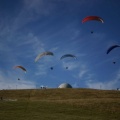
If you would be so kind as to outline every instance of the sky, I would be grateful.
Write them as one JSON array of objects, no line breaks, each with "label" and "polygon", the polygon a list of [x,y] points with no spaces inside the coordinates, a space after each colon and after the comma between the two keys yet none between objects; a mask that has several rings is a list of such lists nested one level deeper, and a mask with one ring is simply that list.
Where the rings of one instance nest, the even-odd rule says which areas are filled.
[{"label": "sky", "polygon": [[[49,88],[57,88],[60,84],[64,83],[68,83],[74,88],[83,88],[106,89],[115,89],[120,88],[120,51],[119,47],[110,52],[110,54],[106,54],[107,49],[111,46],[115,44],[120,44],[119,28],[120,26],[120,0],[9,0],[0,0],[0,89],[23,89],[40,88],[41,86],[45,86]],[[82,19],[88,16],[98,16],[104,20],[104,24],[98,21],[89,21],[82,24]],[[46,51],[54,52],[54,56],[45,56],[40,59],[36,62],[34,61],[37,55],[42,53]],[[71,58],[65,58],[60,60],[61,56],[66,54],[71,54],[75,55],[77,59]],[[27,71],[26,73],[22,70],[13,68],[18,65],[20,65],[25,67]],[[114,60],[117,64],[112,64]],[[49,69],[53,66],[53,70]]]}]

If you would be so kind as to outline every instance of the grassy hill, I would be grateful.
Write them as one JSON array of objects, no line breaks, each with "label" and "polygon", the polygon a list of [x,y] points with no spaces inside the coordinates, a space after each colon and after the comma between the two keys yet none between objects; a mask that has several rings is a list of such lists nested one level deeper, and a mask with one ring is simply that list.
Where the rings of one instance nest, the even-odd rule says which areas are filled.
[{"label": "grassy hill", "polygon": [[2,97],[0,101],[0,120],[51,120],[120,120],[120,91],[114,90],[104,90],[84,89],[36,89],[33,89],[29,90],[1,90],[0,93],[0,97]]}]

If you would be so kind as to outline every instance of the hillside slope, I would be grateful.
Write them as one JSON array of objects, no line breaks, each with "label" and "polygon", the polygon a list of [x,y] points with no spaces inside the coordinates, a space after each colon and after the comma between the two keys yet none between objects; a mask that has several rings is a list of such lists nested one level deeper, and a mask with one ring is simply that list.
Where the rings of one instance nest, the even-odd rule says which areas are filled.
[{"label": "hillside slope", "polygon": [[31,90],[1,90],[0,93],[0,97],[2,97],[2,100],[0,100],[0,116],[1,120],[15,120],[13,119],[22,120],[40,120],[38,119],[47,120],[76,120],[80,119],[83,120],[119,120],[120,118],[120,91],[114,90],[104,90],[84,89],[38,89],[33,89]]}]

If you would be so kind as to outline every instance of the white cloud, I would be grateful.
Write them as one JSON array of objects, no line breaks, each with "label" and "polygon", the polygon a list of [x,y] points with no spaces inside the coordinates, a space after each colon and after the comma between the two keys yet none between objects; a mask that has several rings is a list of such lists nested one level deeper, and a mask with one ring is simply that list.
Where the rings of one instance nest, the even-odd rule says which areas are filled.
[{"label": "white cloud", "polygon": [[17,80],[17,78],[16,74],[15,74],[11,71],[5,71],[7,72],[3,71],[5,72],[0,71],[0,89],[17,89],[15,88],[20,89],[25,89],[30,88],[28,89],[33,88],[35,88],[35,84],[34,81],[32,82],[29,80],[25,80],[24,76],[21,76],[20,80]]},{"label": "white cloud", "polygon": [[45,50],[44,46],[45,48],[45,46],[43,42],[41,41],[43,40],[41,40],[36,36],[32,33],[28,33],[28,35],[26,36],[22,36],[25,38],[21,38],[22,42],[21,41],[19,45],[20,47],[23,46],[27,46],[28,47],[29,45],[32,50],[30,51],[33,51],[35,55],[37,55],[41,52],[44,52]]},{"label": "white cloud", "polygon": [[115,89],[120,88],[119,84],[120,86],[120,71],[118,71],[116,77],[114,79],[104,82],[102,82],[94,80],[90,80],[86,81],[86,85],[90,88],[101,89]]},{"label": "white cloud", "polygon": [[87,75],[88,70],[85,65],[81,65],[79,75],[78,74],[79,78],[82,78],[86,73]]},{"label": "white cloud", "polygon": [[[29,89],[34,88],[37,86],[32,82],[26,82],[26,83],[22,81],[21,84],[19,81],[19,84],[16,80],[16,82],[10,82],[6,81],[8,82],[3,81],[1,82],[0,83],[0,89]],[[22,82],[23,82],[23,83],[22,84]]]},{"label": "white cloud", "polygon": [[79,78],[82,78],[87,72],[87,70],[83,69],[85,70],[80,71],[79,76]]},{"label": "white cloud", "polygon": [[33,22],[34,22],[39,19],[41,19],[41,16],[45,15],[44,16],[48,15],[53,12],[54,12],[54,6],[53,8],[54,4],[51,1],[45,2],[45,0],[23,0],[23,3],[21,7],[18,12],[19,13],[14,16],[15,17],[10,17],[8,21],[8,18],[6,21],[6,18],[3,18],[3,22],[4,26],[2,26],[0,25],[2,29],[2,35],[4,35],[4,33],[8,33],[10,37],[11,33],[13,33],[20,29],[21,28],[22,28],[27,24]]}]

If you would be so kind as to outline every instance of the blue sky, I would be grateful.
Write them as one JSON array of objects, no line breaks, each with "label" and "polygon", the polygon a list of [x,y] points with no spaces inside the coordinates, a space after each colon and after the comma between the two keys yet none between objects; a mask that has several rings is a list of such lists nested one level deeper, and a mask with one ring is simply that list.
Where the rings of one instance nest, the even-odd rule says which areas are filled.
[{"label": "blue sky", "polygon": [[[9,89],[38,88],[41,86],[46,86],[49,88],[56,88],[62,83],[66,82],[70,84],[75,88],[80,88],[113,89],[120,88],[120,56],[119,58],[120,49],[117,48],[107,55],[106,52],[108,48],[112,45],[116,44],[120,44],[119,28],[120,24],[120,1],[118,0],[64,0],[0,0],[0,89]],[[97,21],[90,21],[82,24],[82,19],[87,16],[92,16],[90,15],[99,16],[105,20],[103,24]],[[45,56],[36,63],[34,61],[37,55],[46,51],[50,51],[54,53],[54,56]],[[71,58],[67,58],[60,61],[60,57],[65,54],[74,54],[77,58],[76,60]],[[22,65],[27,69],[27,73],[25,73],[20,69],[14,69],[12,68],[17,65]],[[111,63],[116,60],[116,64]],[[53,70],[49,69],[53,65]],[[90,31],[94,31],[93,35]],[[20,79],[18,82],[18,77]]]}]

